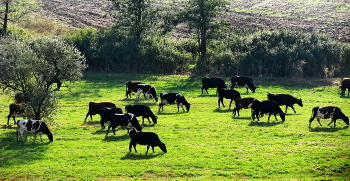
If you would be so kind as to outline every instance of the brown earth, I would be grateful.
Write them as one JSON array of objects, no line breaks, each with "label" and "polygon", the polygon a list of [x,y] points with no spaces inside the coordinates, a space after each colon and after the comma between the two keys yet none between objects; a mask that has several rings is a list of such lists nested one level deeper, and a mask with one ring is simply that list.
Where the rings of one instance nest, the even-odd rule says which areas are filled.
[{"label": "brown earth", "polygon": [[[276,0],[270,3],[272,1],[251,0],[249,1],[232,1],[231,4],[232,9],[228,12],[224,18],[229,22],[231,29],[245,29],[249,28],[255,30],[264,30],[287,29],[303,31],[309,32],[314,31],[329,34],[333,39],[348,43],[350,43],[350,0],[326,0],[322,3],[315,4],[311,4],[312,1],[306,1],[298,0],[292,1]],[[111,26],[114,22],[113,18],[102,18],[110,11],[111,3],[104,0],[46,0],[43,9],[42,15],[47,18],[75,28],[94,27],[98,28]],[[157,6],[170,5],[162,0],[158,0]],[[188,36],[181,31],[180,37]]]}]

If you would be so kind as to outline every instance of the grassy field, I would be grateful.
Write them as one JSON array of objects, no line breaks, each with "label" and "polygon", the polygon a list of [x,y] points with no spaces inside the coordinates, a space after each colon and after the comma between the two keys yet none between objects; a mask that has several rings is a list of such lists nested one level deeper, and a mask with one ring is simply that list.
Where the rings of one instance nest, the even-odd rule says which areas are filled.
[{"label": "grassy field", "polygon": [[[8,106],[13,100],[7,96],[0,94],[1,117],[0,140],[0,180],[346,180],[350,178],[350,130],[342,120],[338,120],[336,128],[327,126],[328,120],[322,120],[322,128],[315,120],[309,130],[308,123],[312,107],[333,105],[341,108],[346,115],[350,115],[350,99],[339,95],[339,88],[325,80],[309,80],[266,78],[253,78],[258,87],[255,94],[247,94],[244,87],[236,88],[245,97],[253,97],[265,101],[267,93],[287,93],[303,99],[304,107],[295,106],[296,114],[289,108],[285,122],[275,121],[273,116],[268,123],[266,114],[259,122],[250,120],[250,110],[242,110],[240,117],[232,117],[232,110],[228,110],[229,100],[224,100],[227,107],[218,108],[214,89],[209,89],[209,95],[201,95],[201,77],[173,75],[141,75],[99,74],[87,73],[82,81],[70,86],[70,90],[64,87],[59,92],[59,102],[60,108],[55,119],[56,124],[51,125],[55,140],[50,144],[44,134],[44,142],[32,143],[32,137],[28,135],[28,141],[24,143],[15,141],[15,125],[6,126]],[[93,121],[83,124],[89,101],[101,102],[110,101],[122,108],[126,105],[135,103],[148,105],[159,118],[156,125],[145,123],[143,131],[156,132],[162,141],[167,144],[168,153],[164,153],[157,147],[154,153],[145,154],[147,146],[137,145],[138,153],[128,151],[129,139],[126,128],[119,128],[115,135],[111,134],[105,136],[105,131],[100,128],[98,115],[93,116]],[[136,103],[134,94],[132,99],[125,99],[125,83],[130,80],[139,81],[154,85],[158,92],[178,92],[183,94],[191,104],[191,111],[178,113],[175,105],[164,106],[164,112],[158,113],[158,104],[143,98]],[[230,77],[225,77],[228,85]]]}]

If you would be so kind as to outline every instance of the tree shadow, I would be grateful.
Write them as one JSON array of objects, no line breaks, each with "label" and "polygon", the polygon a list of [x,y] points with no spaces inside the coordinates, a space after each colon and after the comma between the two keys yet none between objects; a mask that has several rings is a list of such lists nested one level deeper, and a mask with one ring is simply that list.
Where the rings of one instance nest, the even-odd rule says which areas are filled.
[{"label": "tree shadow", "polygon": [[249,125],[247,126],[252,126],[265,127],[269,127],[274,126],[285,123],[281,121],[265,122],[251,121]]},{"label": "tree shadow", "polygon": [[152,153],[152,151],[148,151],[150,152],[146,155],[144,151],[144,154],[139,152],[140,153],[133,153],[129,152],[123,157],[119,159],[123,160],[140,160],[151,159],[165,154],[163,152],[157,153]]},{"label": "tree shadow", "polygon": [[314,127],[316,128],[309,127],[309,131],[312,132],[336,132],[340,130],[344,130],[349,128],[349,126],[346,126],[342,127],[341,128],[339,127],[333,128],[335,127]]}]

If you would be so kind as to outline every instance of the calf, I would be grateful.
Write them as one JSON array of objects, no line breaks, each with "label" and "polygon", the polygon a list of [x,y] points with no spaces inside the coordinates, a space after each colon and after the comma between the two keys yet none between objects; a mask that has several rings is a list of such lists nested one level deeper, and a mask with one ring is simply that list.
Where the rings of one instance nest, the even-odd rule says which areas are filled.
[{"label": "calf", "polygon": [[148,94],[149,94],[149,97],[152,97],[157,103],[158,99],[156,94],[156,90],[154,86],[145,84],[138,84],[137,87],[137,92],[136,99],[139,100],[140,96],[141,93]]},{"label": "calf", "polygon": [[85,123],[87,118],[90,114],[90,118],[92,121],[92,115],[100,114],[99,113],[100,109],[106,107],[115,107],[117,106],[113,103],[109,102],[98,102],[100,103],[94,102],[90,102],[89,105],[89,109],[86,115],[86,117],[84,121],[84,125]]},{"label": "calf", "polygon": [[218,94],[219,98],[218,99],[218,106],[220,109],[220,101],[223,107],[225,107],[223,102],[223,98],[230,99],[231,99],[230,103],[229,108],[230,109],[233,99],[234,100],[239,97],[240,97],[240,93],[237,91],[232,89],[220,88],[222,89],[218,89]]},{"label": "calf", "polygon": [[12,116],[14,123],[15,124],[16,124],[15,117],[21,115],[23,116],[24,110],[19,107],[24,104],[21,103],[17,104],[13,103],[14,104],[10,104],[9,107],[9,113],[7,123],[7,125],[9,125],[9,121]]},{"label": "calf", "polygon": [[251,78],[249,77],[241,76],[237,76],[237,75],[231,78],[231,80],[232,86],[231,84],[231,89],[233,89],[236,85],[245,86],[246,86],[247,92],[248,94],[248,88],[250,89],[252,93],[255,93],[256,88]]},{"label": "calf", "polygon": [[142,129],[135,115],[130,113],[125,114],[121,114],[113,113],[110,118],[110,126],[109,124],[106,134],[107,136],[109,132],[110,127],[111,129],[111,126],[114,134],[116,136],[115,129],[117,126],[121,126],[126,125],[127,127],[127,131],[129,134],[129,129],[133,127],[134,128],[138,131],[142,131]]},{"label": "calf", "polygon": [[129,97],[131,98],[131,93],[133,92],[137,92],[137,85],[140,84],[145,84],[141,82],[128,81],[126,84],[126,98],[130,98]]},{"label": "calf", "polygon": [[268,100],[274,101],[278,103],[280,105],[286,105],[285,113],[286,111],[287,113],[287,107],[291,107],[293,110],[295,114],[296,112],[293,106],[296,102],[300,107],[303,107],[302,99],[298,99],[288,94],[269,94],[268,92],[267,96]]},{"label": "calf", "polygon": [[182,94],[178,93],[162,93],[160,94],[161,102],[159,105],[159,113],[160,111],[160,110],[164,111],[163,106],[169,104],[177,104],[178,111],[179,113],[179,107],[181,106],[183,110],[184,111],[185,111],[183,107],[184,106],[186,107],[187,113],[190,109],[190,105]]},{"label": "calf", "polygon": [[110,121],[110,118],[111,114],[115,113],[122,114],[123,114],[123,112],[121,108],[111,107],[103,107],[105,108],[101,108],[99,112],[101,119],[100,121],[101,129],[105,129],[104,123],[107,123],[105,122]]},{"label": "calf", "polygon": [[129,133],[130,138],[129,151],[131,152],[133,146],[135,151],[137,154],[136,145],[136,144],[145,145],[147,145],[147,149],[146,153],[147,155],[150,145],[152,148],[153,154],[154,152],[154,147],[158,146],[165,154],[167,152],[166,145],[160,141],[160,140],[157,134],[152,132],[138,132],[134,130],[133,130]]},{"label": "calf", "polygon": [[345,90],[348,89],[348,95],[347,95],[349,98],[350,86],[350,78],[343,78],[342,83],[341,81],[341,86],[340,87],[342,92],[341,95],[345,95]]},{"label": "calf", "polygon": [[41,134],[46,134],[51,142],[53,141],[53,135],[51,131],[49,129],[47,125],[44,121],[40,120],[29,120],[21,119],[17,121],[17,127],[16,138],[18,142],[18,135],[20,135],[22,141],[24,142],[23,135],[24,132],[34,134],[34,143],[36,140],[36,135],[39,134],[40,136],[41,142],[42,140],[43,142]]},{"label": "calf", "polygon": [[254,122],[255,115],[257,118],[259,122],[259,115],[261,115],[265,113],[269,113],[268,122],[269,122],[271,114],[275,114],[274,115],[277,122],[277,119],[276,114],[279,114],[283,122],[284,120],[285,122],[285,115],[279,106],[277,102],[267,100],[265,101],[260,101],[256,100],[252,103],[251,107],[253,111],[252,114],[252,118]]},{"label": "calf", "polygon": [[312,110],[312,116],[309,121],[309,127],[311,127],[311,124],[315,117],[317,120],[321,127],[323,125],[320,123],[320,119],[326,119],[330,118],[333,120],[327,125],[329,125],[334,122],[334,129],[336,126],[336,120],[339,119],[343,119],[344,122],[348,125],[349,125],[349,118],[343,114],[340,108],[332,106],[327,106],[329,107],[314,107]]},{"label": "calf", "polygon": [[155,125],[157,122],[158,117],[154,115],[154,114],[150,108],[149,106],[143,105],[128,105],[126,106],[125,107],[126,113],[133,113],[136,117],[141,116],[142,116],[142,124],[144,124],[144,118],[147,118],[149,122],[150,123],[151,123],[149,119],[150,117]]},{"label": "calf", "polygon": [[207,88],[217,88],[216,95],[218,91],[218,89],[223,88],[227,88],[227,87],[223,79],[219,78],[209,77],[211,78],[207,77],[204,77],[206,78],[202,78],[202,93],[203,95],[203,90],[205,90],[207,94],[209,94],[207,90],[209,89]]},{"label": "calf", "polygon": [[233,113],[235,117],[237,112],[239,117],[240,116],[239,113],[240,109],[244,108],[245,109],[251,108],[252,103],[256,100],[258,99],[252,98],[243,98],[239,97],[234,100],[236,104],[236,106],[233,110]]}]

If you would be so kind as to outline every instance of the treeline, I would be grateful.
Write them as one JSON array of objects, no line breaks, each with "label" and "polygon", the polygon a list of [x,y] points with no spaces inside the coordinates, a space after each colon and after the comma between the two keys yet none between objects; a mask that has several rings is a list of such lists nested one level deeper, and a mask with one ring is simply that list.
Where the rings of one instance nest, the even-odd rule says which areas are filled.
[{"label": "treeline", "polygon": [[[333,40],[326,35],[314,32],[308,33],[285,30],[272,31],[254,32],[249,31],[245,32],[236,32],[221,40],[213,40],[208,43],[207,50],[206,72],[200,73],[229,76],[237,74],[241,75],[256,76],[281,77],[290,77],[294,76],[303,77],[321,77],[344,76],[349,75],[350,71],[350,46]],[[196,62],[199,55],[197,43],[194,39],[178,39],[163,37],[149,37],[143,40],[140,44],[130,37],[123,33],[122,29],[111,27],[111,28],[98,30],[90,29],[82,29],[70,37],[70,41],[86,56],[89,66],[88,71],[98,71],[122,73],[151,73],[182,74],[199,72],[196,69]]]}]

